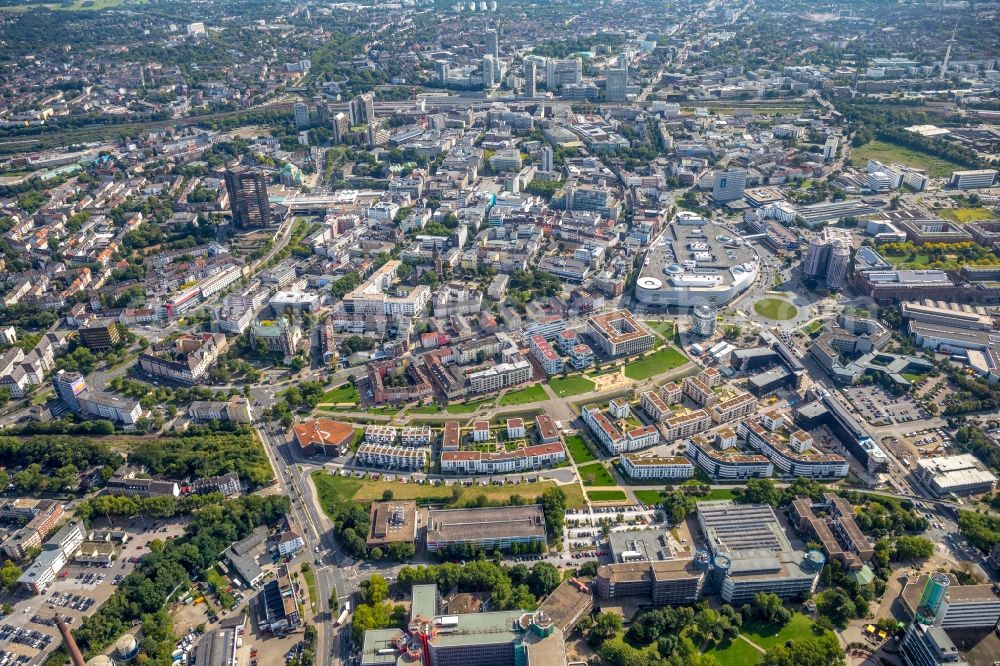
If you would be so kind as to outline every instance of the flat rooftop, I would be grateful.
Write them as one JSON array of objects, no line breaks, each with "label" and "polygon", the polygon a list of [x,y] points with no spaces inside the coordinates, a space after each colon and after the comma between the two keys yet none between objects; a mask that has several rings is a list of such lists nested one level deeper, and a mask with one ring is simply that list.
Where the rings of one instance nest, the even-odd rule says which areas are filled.
[{"label": "flat rooftop", "polygon": [[433,510],[428,511],[427,540],[431,542],[459,542],[503,538],[544,538],[546,528],[541,504],[521,506],[491,507],[467,509]]},{"label": "flat rooftop", "polygon": [[379,546],[391,543],[413,543],[416,537],[417,507],[414,501],[394,501],[373,502],[370,509],[370,528],[367,543],[369,547]]}]

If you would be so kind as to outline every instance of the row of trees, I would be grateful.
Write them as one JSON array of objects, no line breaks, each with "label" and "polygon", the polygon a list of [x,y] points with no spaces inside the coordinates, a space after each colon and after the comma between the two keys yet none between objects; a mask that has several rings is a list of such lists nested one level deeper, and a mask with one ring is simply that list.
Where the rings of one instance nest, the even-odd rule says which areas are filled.
[{"label": "row of trees", "polygon": [[288,498],[283,496],[249,496],[205,507],[195,513],[184,536],[152,547],[137,569],[123,580],[114,594],[74,632],[77,642],[88,657],[100,652],[138,621],[143,623],[143,637],[140,647],[142,661],[154,663],[169,663],[174,645],[173,631],[166,608],[171,595],[185,588],[218,560],[223,550],[232,543],[247,536],[255,526],[276,524],[290,508]]}]

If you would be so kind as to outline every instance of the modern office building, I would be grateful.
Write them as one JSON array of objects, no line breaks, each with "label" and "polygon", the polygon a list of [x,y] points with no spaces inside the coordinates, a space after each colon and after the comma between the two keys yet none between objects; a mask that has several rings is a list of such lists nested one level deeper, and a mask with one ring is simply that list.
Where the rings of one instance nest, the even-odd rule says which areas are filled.
[{"label": "modern office building", "polygon": [[708,576],[712,590],[718,590],[723,601],[733,604],[748,602],[758,592],[772,592],[785,600],[813,593],[826,560],[818,551],[803,552],[792,548],[772,507],[768,505],[740,505],[730,501],[698,502],[698,521],[707,543],[711,566]]},{"label": "modern office building", "polygon": [[546,526],[541,505],[526,505],[524,506],[492,507],[465,509],[433,510],[428,511],[426,534],[426,549],[431,552],[457,545],[467,545],[488,551],[496,549],[507,550],[515,543],[523,545],[546,542]]},{"label": "modern office building", "polygon": [[871,473],[885,472],[888,468],[888,459],[884,452],[871,438],[869,434],[834,396],[826,391],[820,391],[818,399],[797,407],[795,414],[795,422],[806,431],[811,430],[825,424],[851,454]]},{"label": "modern office building", "polygon": [[366,631],[360,655],[360,666],[404,666],[418,664],[426,666],[566,666],[566,649],[563,633],[543,609],[531,613],[520,610],[447,614],[440,614],[437,585],[413,585],[409,622],[406,629],[383,629]]},{"label": "modern office building", "polygon": [[373,502],[370,508],[370,527],[366,545],[371,548],[376,547],[383,547],[393,543],[415,543],[417,536],[417,531],[419,520],[419,513],[415,501],[391,500],[385,501]]},{"label": "modern office building", "polygon": [[959,651],[954,642],[945,630],[940,627],[930,626],[913,621],[908,627],[900,645],[900,653],[907,666],[970,666]]},{"label": "modern office building", "polygon": [[53,387],[57,396],[69,409],[75,413],[80,412],[80,405],[78,399],[79,395],[87,391],[87,387],[84,376],[77,372],[68,372],[64,370],[58,370],[52,377]]},{"label": "modern office building", "polygon": [[422,314],[425,307],[431,299],[431,291],[426,285],[420,285],[411,288],[403,287],[392,289],[401,260],[390,260],[373,273],[366,281],[344,296],[343,305],[346,312],[353,314],[365,314],[403,316],[411,317]]},{"label": "modern office building", "polygon": [[[849,571],[859,571],[874,555],[873,545],[856,524],[854,507],[844,499],[832,493],[826,493],[821,500],[815,501],[805,496],[799,496],[794,499],[790,508],[790,519],[798,532],[808,538],[814,538],[822,544],[828,560],[838,560]],[[817,517],[817,512],[823,514],[824,518]]]},{"label": "modern office building", "polygon": [[546,88],[550,91],[555,91],[564,85],[579,84],[582,79],[582,62],[579,58],[561,59],[550,58],[546,60]]},{"label": "modern office building", "polygon": [[373,124],[376,119],[374,105],[374,97],[373,93],[365,93],[350,100],[348,107],[348,116],[351,127]]},{"label": "modern office building", "polygon": [[528,97],[535,97],[537,94],[537,72],[536,63],[532,61],[527,61],[524,66],[525,70],[525,82],[524,95]]},{"label": "modern office building", "polygon": [[952,173],[949,183],[949,187],[953,187],[959,189],[971,189],[988,188],[992,186],[996,178],[997,171],[992,169],[982,169],[980,170],[956,171]]},{"label": "modern office building", "polygon": [[541,172],[551,173],[554,169],[554,162],[553,164],[554,154],[552,148],[546,144],[541,149]]},{"label": "modern office building", "polygon": [[692,313],[692,332],[703,337],[710,337],[714,335],[716,329],[717,319],[717,312],[715,308],[705,302],[694,306]]},{"label": "modern office building", "polygon": [[995,583],[960,585],[953,575],[942,572],[935,572],[928,575],[910,578],[906,582],[900,595],[901,608],[913,618],[913,624],[939,628],[949,632],[966,632],[972,630],[989,631],[994,629],[1000,619],[1000,585]]},{"label": "modern office building", "polygon": [[270,203],[268,197],[266,175],[262,172],[239,167],[234,169],[225,170],[224,178],[229,198],[234,226],[243,229],[264,228],[272,224]]},{"label": "modern office building", "polygon": [[691,559],[673,559],[675,560],[616,562],[599,567],[594,585],[596,596],[600,599],[620,599],[624,597],[640,597],[648,599],[647,603],[655,606],[695,604],[700,598],[704,588],[707,566],[700,566],[699,562]]},{"label": "modern office building", "polygon": [[628,70],[623,68],[611,68],[606,71],[606,92],[605,96],[608,102],[626,102],[627,96]]},{"label": "modern office building", "polygon": [[499,37],[498,30],[494,29],[487,29],[485,32],[485,53],[490,55],[494,58],[499,58]]},{"label": "modern office building", "polygon": [[726,169],[728,170],[716,172],[711,197],[717,203],[722,204],[742,199],[747,179],[747,171],[743,169]]},{"label": "modern office building", "polygon": [[601,350],[607,355],[611,357],[629,356],[638,354],[652,348],[654,339],[651,331],[628,310],[618,310],[591,316],[587,322],[587,332]]},{"label": "modern office building", "polygon": [[308,105],[304,103],[298,102],[293,105],[293,109],[296,126],[297,129],[302,130],[308,129],[311,125],[310,120],[310,114]]},{"label": "modern office building", "polygon": [[850,262],[852,239],[850,230],[833,227],[825,227],[820,233],[810,238],[806,254],[802,262],[802,270],[807,277],[815,279],[826,279],[827,285],[830,289],[841,289],[846,282],[850,267]]}]

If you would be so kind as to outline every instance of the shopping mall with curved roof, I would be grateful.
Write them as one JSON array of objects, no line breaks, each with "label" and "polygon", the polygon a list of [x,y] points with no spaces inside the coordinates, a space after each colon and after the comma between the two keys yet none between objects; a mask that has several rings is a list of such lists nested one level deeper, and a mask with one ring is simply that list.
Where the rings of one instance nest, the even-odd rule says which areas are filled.
[{"label": "shopping mall with curved roof", "polygon": [[636,283],[635,298],[646,305],[691,308],[700,303],[707,303],[719,306],[726,304],[751,286],[757,278],[760,268],[759,258],[754,248],[735,232],[690,212],[682,211],[667,226],[648,251]]}]

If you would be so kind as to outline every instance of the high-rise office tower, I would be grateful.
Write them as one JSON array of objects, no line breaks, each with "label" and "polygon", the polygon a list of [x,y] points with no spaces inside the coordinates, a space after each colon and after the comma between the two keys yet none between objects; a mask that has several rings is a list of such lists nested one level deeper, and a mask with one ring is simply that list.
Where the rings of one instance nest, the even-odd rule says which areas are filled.
[{"label": "high-rise office tower", "polygon": [[606,70],[606,99],[611,102],[619,102],[626,101],[627,95],[627,70],[622,68],[615,68]]},{"label": "high-rise office tower", "polygon": [[725,203],[742,199],[747,177],[747,172],[742,169],[728,169],[716,173],[712,194],[712,199],[718,203]]},{"label": "high-rise office tower", "polygon": [[239,228],[253,228],[266,227],[271,224],[271,213],[267,190],[267,180],[265,174],[259,171],[251,171],[241,167],[225,171],[225,182],[230,201],[230,207],[232,212],[233,222]]},{"label": "high-rise office tower", "polygon": [[537,75],[535,62],[530,61],[525,64],[525,87],[524,94],[529,97],[534,97],[537,93],[536,75]]},{"label": "high-rise office tower", "polygon": [[77,372],[69,372],[62,370],[58,370],[52,377],[52,383],[58,397],[69,409],[75,413],[80,413],[80,406],[77,396],[88,388],[82,375]]},{"label": "high-rise office tower", "polygon": [[553,151],[551,147],[547,145],[543,145],[541,149],[541,170],[544,172],[552,172],[554,168],[553,157]]},{"label": "high-rise office tower", "polygon": [[338,144],[343,143],[346,135],[350,129],[349,121],[347,115],[342,112],[338,112],[331,120],[331,126],[333,134],[333,143]]},{"label": "high-rise office tower", "polygon": [[308,104],[300,103],[294,103],[294,115],[297,129],[308,129],[310,126],[310,117]]},{"label": "high-rise office tower", "polygon": [[550,58],[546,62],[546,86],[548,90],[554,91],[564,85],[573,84],[580,84],[582,77],[582,61],[578,58],[572,58],[563,60]]},{"label": "high-rise office tower", "polygon": [[485,35],[485,40],[486,44],[485,49],[485,54],[492,55],[495,59],[499,59],[499,37],[497,29],[487,29]]},{"label": "high-rise office tower", "polygon": [[353,126],[365,125],[374,123],[375,119],[374,102],[374,97],[372,93],[366,93],[356,97],[350,101],[348,108],[350,124]]},{"label": "high-rise office tower", "polygon": [[320,127],[329,127],[331,122],[331,117],[330,110],[327,104],[321,102],[316,105],[316,124]]},{"label": "high-rise office tower", "polygon": [[484,88],[490,88],[495,85],[495,75],[496,71],[494,65],[495,61],[492,55],[487,54],[483,57],[482,64],[482,75]]},{"label": "high-rise office tower", "polygon": [[828,264],[826,278],[826,284],[829,289],[836,290],[842,289],[846,282],[851,262],[851,245],[839,239],[833,242]]},{"label": "high-rise office tower", "polygon": [[437,61],[435,65],[438,79],[440,83],[443,87],[447,87],[450,70],[449,62],[445,61]]}]

